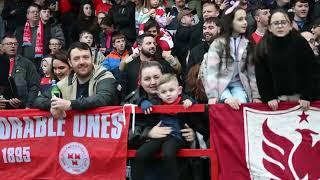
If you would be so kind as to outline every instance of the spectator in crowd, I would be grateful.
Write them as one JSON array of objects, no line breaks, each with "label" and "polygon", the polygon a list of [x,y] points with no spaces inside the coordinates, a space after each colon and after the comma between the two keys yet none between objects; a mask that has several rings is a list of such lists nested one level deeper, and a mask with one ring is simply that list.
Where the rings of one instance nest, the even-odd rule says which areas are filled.
[{"label": "spectator in crowd", "polygon": [[8,78],[8,86],[9,84],[8,90],[10,90],[9,94],[6,98],[10,106],[6,108],[31,108],[34,100],[37,96],[39,90],[39,86],[40,78],[33,63],[27,59],[17,54],[18,42],[15,36],[11,35],[5,35],[2,39],[3,50],[5,55],[9,57],[9,67]]},{"label": "spectator in crowd", "polygon": [[[5,31],[9,33],[14,33],[14,32],[16,28],[16,21],[18,21],[17,16],[16,1],[10,0],[4,0],[4,5],[3,9],[1,13],[1,15],[4,21],[6,21],[6,24]],[[26,17],[23,18],[26,19]]]},{"label": "spectator in crowd", "polygon": [[[141,63],[141,69],[138,70],[140,86],[133,92],[126,97],[124,101],[126,103],[139,105],[142,99],[148,99],[154,104],[159,103],[159,99],[157,96],[157,91],[159,80],[162,75],[162,67],[158,62],[154,61],[145,61]],[[131,124],[134,126],[134,133],[131,129],[129,132],[128,142],[129,144],[129,148],[138,148],[145,143],[151,138],[153,139],[167,137],[171,132],[170,128],[157,125],[159,123],[158,116],[154,114],[148,115],[137,115],[136,118],[139,119],[144,119],[142,120],[137,120],[135,124]],[[189,126],[185,126],[181,131],[183,138],[189,143],[194,142],[195,138],[195,133]],[[149,169],[147,165],[145,171],[145,172],[149,170],[152,171],[151,174],[155,174],[154,169]],[[135,173],[135,168],[133,165],[133,173]],[[149,164],[153,162],[144,162]],[[157,161],[152,163],[158,163]],[[160,176],[164,176],[161,173]]]},{"label": "spectator in crowd", "polygon": [[270,10],[266,4],[259,4],[253,12],[257,27],[254,33],[251,34],[251,38],[253,39],[256,44],[258,44],[267,30],[268,26],[268,22],[270,14]]},{"label": "spectator in crowd", "polygon": [[94,7],[96,11],[95,15],[96,14],[97,15],[102,12],[104,13],[108,13],[108,12],[112,6],[111,1],[109,0],[93,0]]},{"label": "spectator in crowd", "polygon": [[107,16],[105,12],[98,12],[96,15],[97,20],[97,24],[100,25],[103,18],[105,18]]},{"label": "spectator in crowd", "polygon": [[40,14],[39,7],[33,3],[28,9],[27,14],[28,21],[26,22],[25,27],[18,27],[16,31],[16,36],[18,40],[19,44],[19,48],[18,52],[23,56],[31,60],[35,65],[38,71],[39,71],[42,58],[43,57],[48,54],[50,54],[49,43],[50,38],[54,37],[59,39],[60,41],[64,42],[64,36],[62,31],[59,25],[55,25],[48,22],[49,18],[48,9],[45,8],[45,11],[42,11],[42,18],[40,18]]},{"label": "spectator in crowd", "polygon": [[203,61],[204,54],[207,53],[211,44],[219,35],[223,33],[223,27],[221,22],[219,18],[212,17],[205,19],[203,26],[203,38],[200,44],[199,44],[190,50],[189,55],[187,61],[186,75],[187,75],[189,71],[194,65],[199,64]]},{"label": "spectator in crowd", "polygon": [[294,12],[293,24],[294,22],[297,26],[299,31],[303,31],[310,30],[309,10],[309,1],[307,0],[293,0],[291,4]]},{"label": "spectator in crowd", "polygon": [[92,55],[93,61],[94,59],[94,64],[98,65],[102,64],[101,63],[105,58],[105,56],[97,49],[93,43],[93,34],[91,32],[87,31],[82,31],[79,36],[79,41],[85,43],[90,47],[91,47]]},{"label": "spectator in crowd", "polygon": [[19,47],[18,52],[23,56],[31,60],[35,65],[37,70],[39,70],[42,57],[45,55],[45,48],[44,43],[45,45],[45,40],[46,38],[49,42],[50,34],[50,33],[45,32],[43,23],[40,19],[39,9],[38,5],[34,4],[30,5],[27,11],[27,19],[28,19],[24,27],[18,27],[16,31],[16,36],[18,40],[19,44]]},{"label": "spectator in crowd", "polygon": [[167,26],[167,30],[173,35],[175,34],[179,24],[177,17],[178,19],[178,14],[186,7],[186,3],[185,0],[175,0],[175,5],[171,8],[170,12],[170,15],[174,16],[173,17],[172,22],[168,25]]},{"label": "spectator in crowd", "polygon": [[[69,75],[72,71],[68,61],[67,53],[63,51],[59,51],[54,54],[51,57],[52,60],[50,69],[50,81],[55,79],[57,83],[58,82],[62,80]],[[35,100],[32,107],[36,108],[48,110],[50,109],[51,99],[51,85],[50,87],[41,93]]]},{"label": "spectator in crowd", "polygon": [[135,18],[135,5],[133,2],[124,0],[112,0],[113,5],[109,11],[109,14],[111,18],[114,23],[115,27],[118,31],[126,36],[128,43],[128,44],[132,45],[135,42],[136,38]]},{"label": "spectator in crowd", "polygon": [[50,57],[43,58],[41,62],[41,67],[43,76],[40,80],[40,91],[38,92],[42,93],[46,91],[51,85],[51,80],[50,71],[52,60],[53,59],[49,56]]},{"label": "spectator in crowd", "polygon": [[8,80],[10,65],[9,58],[4,52],[3,44],[0,43],[0,57],[1,61],[0,70],[0,110],[6,109],[7,105],[5,104],[9,101],[5,99],[10,99],[10,95],[8,89],[9,85]]},{"label": "spectator in crowd", "polygon": [[49,43],[50,55],[54,54],[59,51],[61,50],[62,46],[62,45],[59,39],[54,38],[50,38]]},{"label": "spectator in crowd", "polygon": [[1,16],[0,19],[0,37],[3,37],[5,33],[5,25],[3,20]]},{"label": "spectator in crowd", "polygon": [[290,0],[274,0],[272,4],[271,2],[269,9],[270,8],[271,11],[273,11],[280,8],[281,9],[282,9],[286,12],[288,12],[289,8],[290,10],[289,2],[290,4]]},{"label": "spectator in crowd", "polygon": [[62,51],[59,51],[57,52],[51,56],[52,58],[52,66],[50,69],[51,79],[57,80],[55,81],[58,82],[62,80],[66,77],[71,73],[72,69],[68,61],[68,57],[66,52]]},{"label": "spectator in crowd", "polygon": [[126,95],[127,95],[136,89],[138,82],[139,78],[139,74],[138,73],[140,68],[141,62],[148,61],[158,61],[163,67],[163,72],[168,73],[174,73],[178,70],[180,69],[180,65],[178,61],[173,57],[171,57],[171,59],[166,60],[160,57],[155,56],[156,50],[155,41],[153,36],[152,35],[142,34],[137,39],[139,53],[138,57],[136,52],[134,57],[131,56],[132,60],[126,64],[123,71],[121,76],[121,80],[122,92]]},{"label": "spectator in crowd", "polygon": [[317,43],[318,43],[318,48],[320,51],[320,46],[319,48],[320,42],[320,18],[319,18],[317,19],[313,22],[313,23],[311,31],[314,35]]},{"label": "spectator in crowd", "polygon": [[115,32],[115,27],[113,22],[110,16],[105,16],[107,17],[103,18],[100,24],[102,31],[99,36],[100,51],[103,52],[104,55],[108,55],[113,49],[112,42],[112,37]]},{"label": "spectator in crowd", "polygon": [[51,11],[49,8],[49,6],[43,6],[40,11],[40,20],[42,21],[44,28],[44,34],[50,37],[48,38],[45,37],[44,43],[45,55],[50,54],[50,49],[47,48],[49,48],[50,40],[51,38],[55,38],[59,40],[61,44],[62,48],[64,46],[65,38],[64,40],[64,35],[60,23],[59,25],[57,19],[51,18]]},{"label": "spectator in crowd", "polygon": [[68,48],[72,40],[72,38],[71,38],[73,26],[72,25],[76,20],[76,18],[79,13],[78,13],[80,5],[76,4],[76,2],[72,0],[58,0],[58,7],[60,14],[60,21],[62,25],[64,36],[65,34],[65,48]]},{"label": "spectator in crowd", "polygon": [[226,24],[226,25],[224,34],[219,38],[215,39],[210,46],[208,53],[205,56],[201,66],[201,77],[208,99],[208,104],[214,104],[220,102],[227,103],[232,109],[239,109],[241,103],[254,102],[260,102],[259,98],[260,98],[257,87],[255,78],[253,65],[250,61],[250,45],[249,40],[244,37],[247,28],[246,13],[244,9],[237,7],[223,18]]},{"label": "spectator in crowd", "polygon": [[[163,167],[165,171],[167,176],[171,179],[178,180],[179,175],[179,171],[176,156],[177,151],[183,147],[185,143],[182,135],[181,130],[184,125],[184,119],[177,115],[168,115],[161,115],[157,118],[161,121],[155,126],[160,127],[167,127],[168,134],[161,136],[152,136],[152,132],[149,137],[149,141],[145,142],[138,148],[136,157],[134,162],[135,164],[135,170],[133,174],[134,179],[144,179],[145,166],[149,166],[145,162],[150,160],[155,153],[161,149],[162,149],[163,155],[162,159],[163,161]],[[157,87],[157,95],[161,104],[168,105],[173,105],[182,104],[186,108],[190,107],[194,102],[188,97],[182,96],[182,86],[179,86],[179,83],[175,75],[171,74],[165,74],[160,77]],[[140,104],[142,111],[146,114],[150,114],[152,110],[152,104],[148,97],[142,100]],[[190,137],[186,140],[190,140],[195,137]]]},{"label": "spectator in crowd", "polygon": [[197,25],[196,29],[191,35],[189,45],[190,49],[191,49],[197,45],[201,42],[202,34],[203,34],[202,30],[203,26],[203,23],[207,18],[212,17],[218,17],[220,13],[219,6],[212,2],[207,2],[203,4],[202,15],[203,15],[203,19],[200,19],[200,21]]},{"label": "spectator in crowd", "polygon": [[299,102],[299,103],[305,111],[309,108],[312,97],[312,77],[311,72],[312,66],[312,62],[314,62],[314,54],[306,40],[292,29],[292,23],[287,13],[282,10],[276,10],[271,14],[269,21],[269,29],[264,36],[261,41],[257,46],[256,50],[256,63],[255,68],[257,83],[262,101],[268,104],[272,110],[277,110],[279,101],[286,101]]},{"label": "spectator in crowd", "polygon": [[144,0],[130,0],[135,3],[135,24],[136,32],[138,33],[140,25],[143,22],[140,22],[140,14],[143,14],[143,10],[144,8],[143,3],[144,5]]},{"label": "spectator in crowd", "polygon": [[51,104],[43,103],[39,108],[49,110],[48,107],[49,107],[52,114],[55,118],[59,118],[65,116],[65,111],[70,109],[79,110],[83,110],[109,105],[113,105],[117,103],[116,89],[115,80],[111,73],[104,68],[100,66],[94,66],[93,60],[91,52],[91,49],[86,43],[76,42],[70,45],[68,52],[69,63],[72,68],[74,72],[69,75],[69,76],[58,82],[58,86],[61,92],[62,98],[55,97],[55,96],[51,98]]},{"label": "spectator in crowd", "polygon": [[312,19],[314,20],[320,18],[320,1],[315,1],[314,8],[313,6]]},{"label": "spectator in crowd", "polygon": [[92,34],[94,38],[94,43],[97,47],[98,49],[100,45],[100,34],[102,31],[100,26],[102,19],[106,17],[106,14],[104,12],[100,12],[98,13],[97,13],[94,20],[95,22],[93,26],[91,27],[90,31]]},{"label": "spectator in crowd", "polygon": [[7,20],[9,24],[8,29],[7,29],[9,33],[14,33],[17,27],[23,27],[25,24],[27,20],[27,18],[26,16],[28,7],[32,4],[32,1],[30,0],[22,0],[16,1],[10,0],[6,0],[4,6],[3,12],[2,13],[2,17],[6,20]]},{"label": "spectator in crowd", "polygon": [[[181,64],[183,70],[184,70],[186,69],[186,59],[190,48],[188,45],[190,41],[190,37],[192,33],[196,30],[194,15],[196,13],[195,11],[188,8],[184,8],[179,14],[177,19],[178,19],[179,26],[176,32],[174,46],[175,44],[175,52]],[[184,76],[185,71],[183,71],[181,76],[185,77]]]},{"label": "spectator in crowd", "polygon": [[71,35],[72,41],[70,42],[74,42],[79,40],[79,36],[82,31],[90,31],[91,29],[94,25],[94,10],[92,4],[89,2],[84,2],[81,6],[77,20],[73,22]]},{"label": "spectator in crowd", "polygon": [[120,33],[119,34],[115,34],[112,38],[112,42],[114,49],[103,61],[101,64],[109,71],[113,74],[119,83],[121,78],[119,66],[121,61],[124,61],[129,55],[129,54],[128,50],[125,49],[126,45],[126,39],[124,35]]},{"label": "spectator in crowd", "polygon": [[308,31],[303,31],[305,32],[301,32],[301,35],[308,41],[309,45],[313,51],[316,56],[318,56],[319,55],[319,51],[317,47],[317,43],[315,37],[312,33]]},{"label": "spectator in crowd", "polygon": [[315,37],[311,32],[305,31],[300,34],[308,41],[309,45],[313,51],[315,55],[315,60],[312,64],[312,77],[314,86],[313,90],[314,94],[314,97],[317,101],[320,97],[320,61],[319,50],[317,47],[317,42],[315,41]]},{"label": "spectator in crowd", "polygon": [[45,4],[45,0],[33,0],[33,3],[39,6],[40,7],[44,6]]},{"label": "spectator in crowd", "polygon": [[155,20],[151,18],[147,22],[139,27],[143,29],[139,31],[139,33],[140,35],[145,33],[153,35],[155,39],[157,47],[159,47],[159,50],[164,51],[171,51],[171,50],[174,46],[174,44],[171,36],[165,29],[160,27],[156,20]]},{"label": "spectator in crowd", "polygon": [[139,21],[142,24],[147,22],[150,18],[155,19],[161,28],[165,28],[166,26],[172,22],[173,16],[169,15],[169,14],[167,15],[165,10],[164,3],[163,1],[159,0],[146,0],[145,3],[145,7],[142,13],[140,14]]}]

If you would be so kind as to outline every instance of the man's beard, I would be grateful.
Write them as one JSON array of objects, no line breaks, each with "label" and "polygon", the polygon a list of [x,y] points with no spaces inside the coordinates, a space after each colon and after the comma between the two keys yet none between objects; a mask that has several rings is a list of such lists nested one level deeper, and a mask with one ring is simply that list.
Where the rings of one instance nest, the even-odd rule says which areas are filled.
[{"label": "man's beard", "polygon": [[154,57],[155,53],[151,53],[148,51],[144,49],[143,50],[142,48],[141,53],[148,58],[153,57]]}]

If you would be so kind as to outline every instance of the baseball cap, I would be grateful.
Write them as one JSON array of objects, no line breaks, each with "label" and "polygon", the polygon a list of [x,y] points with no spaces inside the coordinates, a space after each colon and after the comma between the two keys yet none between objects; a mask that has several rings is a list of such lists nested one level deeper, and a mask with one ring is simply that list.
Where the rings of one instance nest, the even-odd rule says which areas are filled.
[{"label": "baseball cap", "polygon": [[194,15],[197,13],[196,10],[191,9],[187,7],[183,8],[179,13],[177,18],[178,22],[180,22],[183,16],[191,14]]}]

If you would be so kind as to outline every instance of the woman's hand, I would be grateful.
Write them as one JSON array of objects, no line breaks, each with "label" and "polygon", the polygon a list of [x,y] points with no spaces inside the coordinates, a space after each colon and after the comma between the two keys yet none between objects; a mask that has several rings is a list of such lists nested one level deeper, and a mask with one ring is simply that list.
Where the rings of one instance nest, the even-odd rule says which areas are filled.
[{"label": "woman's hand", "polygon": [[235,110],[239,110],[239,108],[241,104],[240,100],[237,100],[239,99],[232,97],[227,98],[224,102],[224,103],[228,104],[231,108]]},{"label": "woman's hand", "polygon": [[186,124],[185,123],[185,128],[180,130],[182,134],[183,138],[184,137],[187,142],[193,142],[195,139],[195,133],[192,128],[191,128]]},{"label": "woman's hand", "polygon": [[276,110],[278,109],[278,100],[277,99],[273,99],[273,100],[268,101],[268,105],[271,109],[275,111]]},{"label": "woman's hand", "polygon": [[299,100],[299,103],[303,110],[305,111],[309,110],[310,106],[310,101],[304,100]]},{"label": "woman's hand", "polygon": [[148,136],[148,137],[156,139],[159,138],[163,138],[167,136],[172,132],[172,128],[170,127],[160,127],[161,123],[161,121],[149,131]]}]

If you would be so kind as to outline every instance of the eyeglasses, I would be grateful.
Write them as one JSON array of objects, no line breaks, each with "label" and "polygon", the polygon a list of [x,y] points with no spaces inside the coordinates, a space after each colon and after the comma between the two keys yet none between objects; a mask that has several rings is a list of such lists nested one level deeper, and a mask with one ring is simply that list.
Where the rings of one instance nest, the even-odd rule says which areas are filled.
[{"label": "eyeglasses", "polygon": [[17,42],[9,42],[7,43],[3,43],[3,45],[10,46],[18,46],[20,44]]},{"label": "eyeglasses", "polygon": [[312,38],[308,40],[309,43],[314,45],[316,42],[314,38]]},{"label": "eyeglasses", "polygon": [[50,43],[49,45],[55,46],[59,46],[61,44],[59,43]]},{"label": "eyeglasses", "polygon": [[286,20],[282,20],[280,21],[276,21],[269,23],[274,26],[280,26],[278,25],[284,26],[288,24],[289,22]]}]

